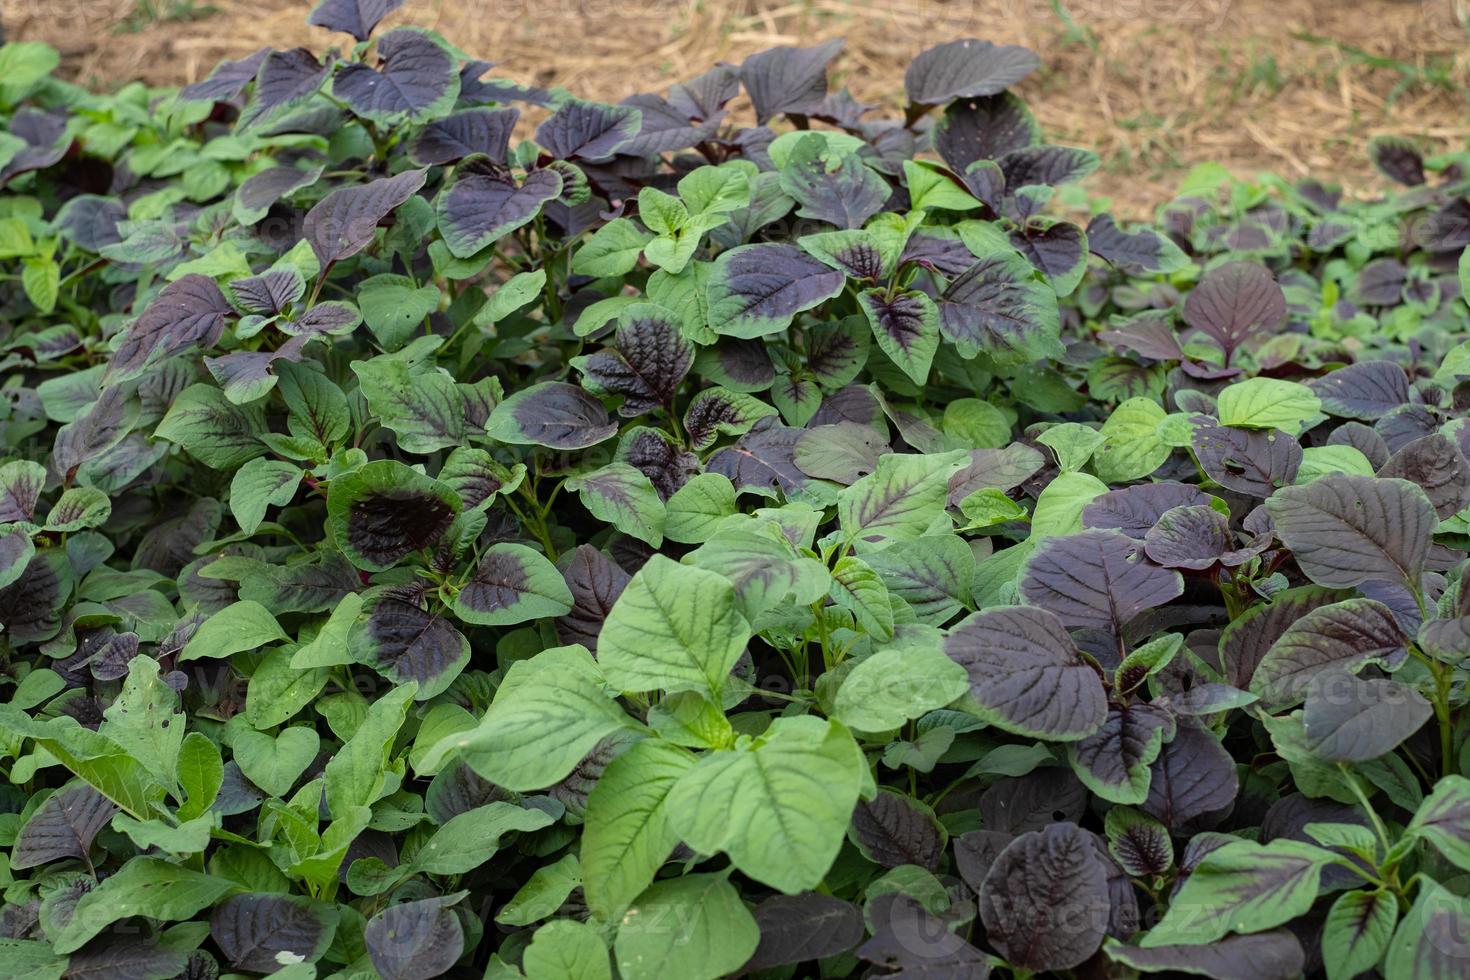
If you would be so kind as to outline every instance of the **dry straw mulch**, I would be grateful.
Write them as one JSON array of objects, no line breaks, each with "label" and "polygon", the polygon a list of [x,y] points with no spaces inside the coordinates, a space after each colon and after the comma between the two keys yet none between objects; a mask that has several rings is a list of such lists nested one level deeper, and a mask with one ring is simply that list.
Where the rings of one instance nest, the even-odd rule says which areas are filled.
[{"label": "dry straw mulch", "polygon": [[[1337,180],[1354,193],[1370,193],[1378,184],[1362,152],[1368,137],[1392,132],[1422,139],[1430,149],[1462,148],[1470,131],[1465,85],[1470,69],[1470,36],[1463,25],[1468,0],[733,0],[411,0],[387,23],[429,26],[472,55],[499,62],[498,74],[612,101],[636,91],[661,89],[720,60],[735,61],[763,47],[847,37],[835,79],[869,101],[897,105],[904,66],[925,45],[966,35],[1031,46],[1040,53],[1045,69],[1020,85],[1052,140],[1096,148],[1107,162],[1087,187],[1136,216],[1168,197],[1188,167],[1204,160],[1217,160],[1243,176],[1265,170]],[[90,85],[114,86],[136,78],[160,85],[198,80],[221,58],[241,56],[263,45],[321,47],[350,40],[304,25],[309,2],[290,0],[0,0],[12,36],[47,40],[62,50],[67,74]]]}]

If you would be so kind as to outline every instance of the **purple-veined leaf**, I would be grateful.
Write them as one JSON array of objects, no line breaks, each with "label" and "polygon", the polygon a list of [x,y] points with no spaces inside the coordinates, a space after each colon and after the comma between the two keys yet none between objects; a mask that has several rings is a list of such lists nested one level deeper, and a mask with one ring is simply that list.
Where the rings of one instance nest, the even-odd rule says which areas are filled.
[{"label": "purple-veined leaf", "polygon": [[487,423],[486,432],[498,441],[521,445],[535,445],[564,450],[584,449],[609,439],[617,434],[617,424],[611,421],[603,404],[579,387],[561,382],[543,382],[517,392],[495,406]]},{"label": "purple-veined leaf", "polygon": [[572,597],[572,608],[556,620],[557,635],[562,642],[568,644],[579,643],[595,654],[602,624],[631,577],[614,560],[592,545],[583,544],[562,559],[560,570]]},{"label": "purple-veined leaf", "polygon": [[1439,518],[1443,520],[1452,517],[1470,503],[1470,465],[1455,442],[1442,433],[1436,432],[1417,439],[1399,448],[1377,471],[1380,478],[1399,478],[1418,485],[1425,493]]},{"label": "purple-veined leaf", "polygon": [[430,122],[415,137],[410,146],[410,156],[421,166],[443,166],[474,155],[483,155],[496,164],[505,165],[509,142],[520,112],[513,108],[477,108],[460,111]]},{"label": "purple-veined leaf", "polygon": [[436,544],[461,509],[461,501],[448,486],[423,475],[404,464],[393,460],[378,460],[330,481],[327,500],[328,525],[337,545],[354,565],[373,572],[387,569],[409,554]]},{"label": "purple-veined leaf", "polygon": [[1002,156],[998,161],[1008,191],[1013,192],[1027,185],[1053,186],[1082,179],[1096,170],[1100,163],[1098,155],[1083,149],[1045,144],[1015,149]]},{"label": "purple-veined leaf", "polygon": [[799,140],[786,163],[780,170],[780,185],[783,191],[800,205],[798,216],[829,223],[840,229],[859,229],[881,209],[891,194],[890,186],[877,172],[865,165],[855,153],[832,151],[820,136],[813,134]]},{"label": "purple-veined leaf", "polygon": [[416,700],[423,701],[442,693],[459,674],[470,659],[469,642],[446,618],[425,609],[421,603],[409,597],[390,593],[373,601],[365,617],[358,620],[349,637],[349,645],[356,659],[398,684],[417,682]]},{"label": "purple-veined leaf", "polygon": [[62,607],[71,590],[73,575],[65,553],[61,548],[36,551],[18,577],[0,591],[0,621],[6,624],[6,632],[13,643],[22,644],[48,640],[56,634],[62,623]]},{"label": "purple-veined leaf", "polygon": [[1323,411],[1340,417],[1373,421],[1409,401],[1408,379],[1402,367],[1392,361],[1370,359],[1332,371],[1307,383],[1321,399]]},{"label": "purple-veined leaf", "polygon": [[573,359],[572,363],[583,375],[588,388],[598,393],[624,396],[618,413],[629,419],[661,407],[671,406],[675,392],[693,364],[695,348],[682,334],[678,325],[662,308],[647,304],[636,304],[621,313],[613,346],[589,355]]},{"label": "purple-veined leaf", "polygon": [[1115,803],[1140,804],[1147,799],[1150,782],[1150,766],[1158,756],[1164,743],[1175,735],[1175,720],[1168,711],[1149,704],[1134,703],[1126,705],[1108,705],[1106,718],[1099,730],[1068,746],[1068,756],[1075,773],[1096,794]]},{"label": "purple-veined leaf", "polygon": [[1308,586],[1285,591],[1273,597],[1272,602],[1253,605],[1229,624],[1222,633],[1219,643],[1219,658],[1226,681],[1237,688],[1248,688],[1258,665],[1276,641],[1299,619],[1315,609],[1348,598],[1348,593]]},{"label": "purple-veined leaf", "polygon": [[771,416],[760,420],[732,446],[718,451],[706,462],[706,470],[726,476],[739,489],[770,494],[779,491],[789,499],[798,494],[808,485],[808,477],[794,463],[795,446],[807,430],[783,426]]},{"label": "purple-veined leaf", "polygon": [[1313,678],[1326,671],[1338,669],[1355,671],[1365,664],[1376,661],[1396,667],[1406,655],[1407,637],[1391,611],[1381,603],[1370,599],[1356,597],[1312,609],[1290,624],[1272,644],[1256,667],[1250,681],[1250,689],[1271,704],[1293,704],[1305,695]]},{"label": "purple-veined leaf", "polygon": [[1167,511],[1180,507],[1191,507],[1208,504],[1210,497],[1196,486],[1171,481],[1163,481],[1113,490],[1094,498],[1082,510],[1083,527],[1103,529],[1113,528],[1137,540],[1144,540],[1148,532]]},{"label": "purple-veined leaf", "polygon": [[299,301],[305,293],[305,283],[300,273],[292,267],[283,267],[255,276],[235,280],[228,284],[237,304],[246,312],[270,316],[283,312],[288,306]]},{"label": "purple-veined leaf", "polygon": [[302,225],[302,232],[323,267],[352,256],[372,242],[377,226],[397,208],[418,192],[425,182],[426,169],[406,171],[392,177],[380,178],[365,184],[342,187],[328,194],[309,211]]},{"label": "purple-veined leaf", "polygon": [[459,78],[449,51],[424,32],[400,27],[377,40],[376,51],[382,65],[379,70],[358,61],[342,67],[332,81],[333,93],[359,116],[382,123],[390,124],[434,118],[452,107],[459,91]]},{"label": "purple-veined leaf", "polygon": [[307,23],[333,31],[350,34],[359,42],[366,41],[376,26],[385,16],[403,5],[404,0],[321,0],[312,11]]},{"label": "purple-veined leaf", "polygon": [[1099,673],[1084,661],[1060,619],[1046,609],[1015,607],[988,610],[972,615],[953,628],[945,640],[945,653],[969,672],[972,694],[989,723],[1015,733],[1057,740],[1076,740],[1096,732],[1107,716],[1107,698]]},{"label": "purple-veined leaf", "polygon": [[165,286],[125,333],[111,357],[104,381],[114,383],[137,377],[152,360],[159,357],[168,357],[192,346],[210,348],[220,339],[226,317],[235,313],[214,280],[199,274],[188,274]]},{"label": "purple-veined leaf", "polygon": [[371,918],[363,930],[363,940],[373,966],[384,980],[429,980],[448,971],[464,952],[465,938],[459,918],[450,907],[458,899],[457,895],[423,899],[391,905]]},{"label": "purple-veined leaf", "polygon": [[1351,587],[1373,580],[1407,583],[1417,589],[1439,519],[1429,500],[1418,486],[1403,480],[1366,477],[1332,473],[1303,486],[1285,488],[1268,499],[1266,506],[1275,523],[1277,536],[1290,549],[1303,572],[1317,584],[1330,587]]},{"label": "purple-veined leaf", "polygon": [[1433,710],[1427,699],[1414,688],[1387,678],[1359,678],[1345,670],[1329,669],[1314,674],[1308,682],[1302,721],[1307,746],[1316,757],[1331,762],[1365,762],[1390,752],[1419,729],[1432,716]]},{"label": "purple-veined leaf", "polygon": [[520,464],[509,469],[483,449],[460,446],[451,452],[436,478],[457,493],[466,509],[474,509],[491,500],[498,494],[512,492],[524,476],[524,466]]},{"label": "purple-veined leaf", "polygon": [[946,108],[934,127],[934,141],[936,149],[953,170],[963,172],[977,161],[996,160],[1009,153],[1039,143],[1041,136],[1040,127],[1029,109],[1021,99],[1010,93],[999,94],[956,101]]},{"label": "purple-veined leaf", "polygon": [[539,618],[563,616],[573,608],[573,597],[562,576],[545,556],[524,545],[504,543],[494,545],[485,552],[473,575],[454,599],[451,607],[458,619],[471,624],[493,626],[513,625]]},{"label": "purple-veined leaf", "polygon": [[1284,294],[1269,270],[1256,262],[1233,262],[1209,270],[1185,300],[1183,316],[1189,326],[1205,333],[1217,343],[1225,354],[1227,366],[1235,350],[1245,341],[1258,333],[1274,329],[1282,322],[1286,312]]},{"label": "purple-veined leaf", "polygon": [[1102,213],[1092,218],[1086,228],[1086,239],[1091,253],[1126,271],[1137,274],[1170,274],[1186,267],[1190,260],[1170,238],[1151,228],[1143,227],[1130,232],[1119,228],[1112,214]]},{"label": "purple-veined leaf", "polygon": [[779,114],[810,114],[817,110],[827,95],[827,65],[843,47],[844,41],[835,39],[810,48],[776,47],[751,55],[739,66],[739,77],[754,106],[758,124],[763,125]]},{"label": "purple-veined leaf", "polygon": [[286,962],[314,962],[325,953],[337,926],[337,912],[329,905],[314,902],[298,896],[270,894],[231,895],[214,908],[210,918],[210,934],[231,965],[238,969],[262,972],[273,972]]},{"label": "purple-veined leaf", "polygon": [[949,284],[939,299],[940,327],[943,336],[955,344],[962,357],[972,357],[982,352],[1004,364],[1018,364],[1061,355],[1060,318],[1053,289],[1038,279],[1033,265],[1017,252],[1007,250],[981,259]]},{"label": "purple-veined leaf", "polygon": [[1041,829],[1059,820],[1074,822],[1081,817],[1087,806],[1088,790],[1066,766],[1047,766],[1030,771],[1023,776],[998,780],[981,795],[979,805],[982,826],[992,830],[1015,834]]},{"label": "purple-veined leaf", "polygon": [[1105,870],[1091,836],[1072,823],[1059,823],[1021,835],[997,856],[979,891],[979,914],[991,943],[1011,965],[1035,971],[1064,970],[1077,966],[1091,956],[1102,943],[1111,906]]},{"label": "purple-veined leaf", "polygon": [[1182,579],[1177,571],[1160,568],[1144,559],[1137,542],[1114,530],[1089,530],[1073,535],[1050,538],[1043,542],[1028,563],[1019,588],[1026,601],[1054,612],[1068,628],[1095,627],[1116,634],[1141,611],[1164,604],[1183,593]]},{"label": "purple-veined leaf", "polygon": [[45,467],[39,463],[26,460],[14,460],[0,466],[0,525],[16,522],[31,522],[36,510],[38,500],[45,486],[47,476]]},{"label": "purple-veined leaf", "polygon": [[993,96],[1004,91],[1039,67],[1040,60],[1034,51],[1015,45],[996,45],[988,41],[969,38],[936,45],[920,53],[910,64],[905,75],[905,88],[910,102],[920,105],[939,105],[953,100]]},{"label": "purple-veined leaf", "polygon": [[1211,479],[1227,489],[1257,497],[1270,497],[1277,488],[1288,485],[1295,479],[1302,460],[1302,448],[1295,438],[1284,432],[1272,429],[1244,429],[1220,425],[1205,416],[1193,417],[1192,445],[1200,465]]},{"label": "purple-veined leaf", "polygon": [[1381,173],[1400,184],[1411,187],[1423,185],[1426,181],[1422,156],[1412,141],[1402,136],[1382,135],[1370,139],[1368,146],[1368,154],[1373,164]]},{"label": "purple-veined leaf", "polygon": [[785,329],[796,314],[814,307],[838,294],[844,286],[846,276],[789,244],[763,243],[734,248],[722,253],[716,261],[707,286],[709,326],[718,334],[752,340]]},{"label": "purple-veined leaf", "polygon": [[555,199],[563,192],[562,176],[552,168],[531,171],[519,186],[506,171],[481,172],[477,169],[458,178],[452,186],[441,195],[437,206],[438,226],[446,245],[455,257],[467,258],[535,218],[545,203]]},{"label": "purple-veined leaf", "polygon": [[[656,491],[660,500],[666,501],[701,470],[698,457],[686,450],[680,442],[661,429],[638,427],[629,432],[620,442],[616,462],[625,463],[646,477]],[[662,508],[657,508],[659,516],[655,519],[650,512],[651,526],[662,522]]]},{"label": "purple-veined leaf", "polygon": [[1111,960],[1144,973],[1175,973],[1201,974],[1219,980],[1290,980],[1301,975],[1306,962],[1305,952],[1298,937],[1286,928],[1247,935],[1233,935],[1205,944],[1138,946],[1109,942],[1103,950]]},{"label": "purple-veined leaf", "polygon": [[1088,251],[1085,233],[1075,225],[1067,222],[1033,219],[1027,225],[1012,232],[1010,236],[1011,243],[1036,269],[1044,274],[1057,294],[1063,297],[1073,292],[1085,271]]},{"label": "purple-veined leaf", "polygon": [[95,838],[118,811],[117,806],[90,785],[76,781],[50,795],[22,826],[11,851],[10,864],[15,869],[31,868],[66,858],[78,858],[85,861]]},{"label": "purple-veined leaf", "polygon": [[546,151],[559,160],[579,159],[591,161],[607,160],[637,134],[641,126],[641,114],[637,108],[572,99],[563,103],[536,129],[536,140]]},{"label": "purple-veined leaf", "polygon": [[948,836],[929,808],[920,802],[890,790],[880,790],[872,801],[859,799],[853,813],[850,836],[868,859],[885,868],[894,868],[903,865],[914,865],[938,872]]},{"label": "purple-veined leaf", "polygon": [[786,965],[827,958],[849,952],[862,941],[864,934],[862,914],[854,904],[832,896],[813,892],[805,892],[794,895],[775,895],[762,901],[753,911],[753,916],[760,929],[760,941],[756,950],[742,968],[742,974]]},{"label": "purple-veined leaf", "polygon": [[902,292],[890,297],[885,289],[872,288],[859,294],[859,302],[867,316],[879,348],[916,384],[925,385],[940,340],[939,315],[933,300],[924,293],[914,290]]},{"label": "purple-veined leaf", "polygon": [[717,387],[702,390],[690,401],[684,420],[685,431],[693,448],[697,450],[709,449],[720,435],[740,436],[751,429],[760,419],[776,414],[776,409],[748,394]]},{"label": "purple-veined leaf", "polygon": [[258,172],[242,182],[236,193],[232,214],[244,225],[253,225],[265,218],[271,207],[284,198],[297,191],[315,184],[323,172],[321,167],[306,169],[290,166],[277,166]]},{"label": "purple-veined leaf", "polygon": [[1234,803],[1238,789],[1238,777],[1234,761],[1216,736],[1193,719],[1182,718],[1177,721],[1176,733],[1150,767],[1148,794],[1140,808],[1179,834],[1185,833],[1189,822],[1224,811]]},{"label": "purple-veined leaf", "polygon": [[890,971],[879,975],[898,977],[962,977],[966,980],[986,980],[991,970],[990,959],[986,954],[949,929],[943,921],[926,910],[918,901],[899,891],[892,891],[871,898],[865,908],[865,915],[871,924],[872,937],[856,950],[859,959]]},{"label": "purple-veined leaf", "polygon": [[1105,821],[1105,826],[1110,854],[1129,875],[1140,877],[1166,874],[1174,865],[1173,844],[1167,828],[1156,820],[1136,810],[1120,806],[1109,809]]},{"label": "purple-veined leaf", "polygon": [[249,127],[272,119],[288,108],[299,105],[318,93],[330,72],[330,66],[322,64],[314,53],[305,48],[298,48],[281,51],[272,51],[267,54],[256,75],[253,95],[240,117],[240,127]]},{"label": "purple-veined leaf", "polygon": [[[594,517],[624,533],[658,548],[663,542],[664,507],[660,495],[647,475],[628,462],[615,461],[590,472],[570,478],[565,483],[566,489],[577,493],[582,503]],[[650,430],[644,430],[657,444],[668,445]]]},{"label": "purple-veined leaf", "polygon": [[1144,537],[1144,551],[1151,560],[1164,567],[1203,571],[1218,563],[1230,567],[1242,564],[1261,552],[1271,541],[1270,535],[1262,535],[1256,543],[1246,548],[1236,549],[1227,518],[1208,504],[1175,507],[1164,513]]},{"label": "purple-veined leaf", "polygon": [[14,112],[7,125],[7,134],[21,140],[25,145],[0,166],[0,188],[17,175],[51,167],[65,156],[72,143],[66,137],[66,120],[63,114],[47,112],[29,107],[23,107]]},{"label": "purple-veined leaf", "polygon": [[265,46],[241,59],[223,61],[204,79],[182,88],[179,94],[180,99],[186,101],[227,101],[236,98],[254,78],[271,49]]}]

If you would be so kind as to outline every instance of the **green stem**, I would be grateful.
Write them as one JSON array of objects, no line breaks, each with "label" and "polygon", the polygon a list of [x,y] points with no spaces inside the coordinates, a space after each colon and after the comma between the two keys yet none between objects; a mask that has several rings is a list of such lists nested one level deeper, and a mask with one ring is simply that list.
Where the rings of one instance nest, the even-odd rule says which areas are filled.
[{"label": "green stem", "polygon": [[1369,817],[1385,856],[1391,848],[1391,844],[1386,828],[1355,777],[1344,763],[1340,762],[1337,765],[1347,783]]}]

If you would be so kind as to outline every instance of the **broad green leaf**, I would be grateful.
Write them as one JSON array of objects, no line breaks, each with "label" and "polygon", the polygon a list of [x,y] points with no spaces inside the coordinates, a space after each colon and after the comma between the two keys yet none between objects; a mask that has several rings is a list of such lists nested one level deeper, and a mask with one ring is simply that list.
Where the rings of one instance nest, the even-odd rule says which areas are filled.
[{"label": "broad green leaf", "polygon": [[495,921],[501,924],[524,926],[550,917],[564,904],[574,889],[582,884],[582,869],[576,853],[568,853],[555,862],[536,869],[517,892],[507,900],[495,915]]},{"label": "broad green leaf", "polygon": [[849,732],[840,722],[804,716],[776,719],[762,736],[739,742],[734,749],[712,752],[679,778],[667,801],[672,826],[680,838],[701,854],[728,853],[733,864],[745,874],[785,893],[814,888],[822,881],[840,849],[852,811],[866,777],[866,762]]},{"label": "broad green leaf", "polygon": [[426,454],[464,444],[466,432],[466,408],[464,398],[452,377],[446,373],[431,371],[414,374],[404,362],[382,357],[353,362],[352,366],[371,411],[396,434],[400,448],[409,453]]},{"label": "broad green leaf", "polygon": [[717,699],[750,637],[750,627],[736,608],[735,587],[721,575],[683,565],[657,554],[631,579],[608,615],[598,640],[598,661],[609,684],[621,691],[688,690],[707,692]]},{"label": "broad green leaf", "polygon": [[1271,378],[1257,377],[1226,386],[1219,394],[1217,400],[1218,418],[1222,424],[1261,429],[1274,428],[1295,435],[1313,420],[1321,417],[1321,401],[1313,390],[1300,383]]},{"label": "broad green leaf", "polygon": [[161,679],[159,662],[148,656],[136,656],[129,662],[127,675],[120,694],[104,712],[104,721],[98,732],[120,745],[143,764],[158,782],[167,786],[174,786],[180,747],[185,737],[186,719],[178,710],[179,695]]},{"label": "broad green leaf", "polygon": [[178,809],[178,816],[185,821],[201,815],[214,803],[222,784],[224,769],[219,749],[209,738],[198,732],[189,732],[181,743],[176,769],[178,784],[186,797]]},{"label": "broad green leaf", "polygon": [[227,879],[190,870],[160,859],[139,857],[130,860],[115,874],[82,896],[66,926],[52,940],[57,953],[69,953],[79,948],[108,925],[128,917],[141,916],[164,921],[176,921],[188,919],[227,895],[239,890],[239,886]]},{"label": "broad green leaf", "polygon": [[242,715],[238,721],[226,729],[225,736],[232,750],[234,761],[248,780],[272,796],[285,797],[317,756],[320,746],[320,738],[314,729],[303,726],[288,727],[275,736],[251,730]]},{"label": "broad green leaf", "polygon": [[582,646],[554,648],[512,665],[495,696],[493,704],[475,729],[452,734],[428,751],[418,768],[422,772],[435,772],[445,757],[454,752],[485,779],[505,788],[520,791],[543,788],[565,777],[602,738],[635,724],[606,692],[601,670]]},{"label": "broad green leaf", "polygon": [[664,863],[680,839],[670,824],[669,795],[679,778],[696,764],[693,754],[658,740],[645,738],[612,760],[589,795],[580,852],[583,889],[589,909],[604,921],[614,922],[649,884]]},{"label": "broad green leaf", "polygon": [[832,569],[829,595],[836,604],[852,614],[859,628],[881,642],[891,640],[894,634],[894,612],[887,587],[875,570],[860,558],[850,555],[839,559]]},{"label": "broad green leaf", "polygon": [[403,724],[418,686],[412,682],[393,688],[371,704],[366,717],[353,735],[328,761],[324,770],[325,797],[330,812],[335,815],[345,814],[354,807],[372,805],[378,798],[386,780],[386,770],[396,735]]},{"label": "broad green leaf", "polygon": [[527,980],[611,980],[612,974],[608,949],[598,930],[591,924],[570,919],[560,919],[544,925],[538,929],[522,956],[522,964]]},{"label": "broad green leaf", "polygon": [[325,686],[330,676],[330,670],[324,666],[302,668],[294,666],[295,652],[284,646],[271,652],[256,668],[249,681],[246,699],[246,717],[258,730],[266,730],[289,720],[316,698]]},{"label": "broad green leaf", "polygon": [[1414,904],[1402,919],[1389,942],[1382,969],[1385,980],[1457,980],[1465,975],[1468,948],[1466,937],[1470,932],[1470,900],[1455,894],[1431,879],[1421,876]]},{"label": "broad green leaf", "polygon": [[1428,841],[1448,859],[1463,870],[1470,870],[1470,780],[1460,775],[1446,775],[1437,782],[1432,793],[1421,803],[1405,831],[1406,835]]},{"label": "broad green leaf", "polygon": [[283,507],[293,499],[303,474],[299,467],[286,461],[259,458],[248,461],[236,472],[231,483],[229,502],[231,512],[245,533],[254,534],[271,506]]},{"label": "broad green leaf", "polygon": [[1284,838],[1265,845],[1249,841],[1229,844],[1206,855],[1174,897],[1163,919],[1142,938],[1141,946],[1152,947],[1178,943],[1201,944],[1218,940],[1228,932],[1251,933],[1273,928],[1305,914],[1316,900],[1322,869],[1339,860],[1339,855],[1318,847]]},{"label": "broad green leaf", "polygon": [[944,518],[949,477],[964,464],[965,453],[956,451],[937,455],[889,454],[880,458],[875,471],[839,493],[837,510],[840,525],[847,538],[859,548],[879,548],[894,541],[918,538],[938,520]]},{"label": "broad green leaf", "polygon": [[899,728],[907,721],[953,702],[969,691],[969,679],[964,667],[947,657],[937,645],[917,643],[892,647],[878,652],[860,663],[844,678],[835,698],[833,716],[855,730],[866,732],[883,732]]},{"label": "broad green leaf", "polygon": [[1093,453],[1092,464],[1098,477],[1107,483],[1118,483],[1149,476],[1167,460],[1172,450],[1158,435],[1158,428],[1167,415],[1156,402],[1146,397],[1136,397],[1120,403],[1108,417],[1100,430],[1103,440]]},{"label": "broad green leaf", "polygon": [[179,655],[181,661],[202,658],[226,658],[241,652],[255,650],[267,645],[289,639],[270,612],[258,602],[251,600],[241,600],[230,605],[211,616],[204,622]]},{"label": "broad green leaf", "polygon": [[619,925],[614,948],[618,971],[623,980],[713,980],[735,971],[751,957],[760,941],[760,930],[737,890],[722,873],[688,875],[657,883],[644,892],[625,913]]},{"label": "broad green leaf", "polygon": [[656,548],[663,543],[665,524],[665,505],[647,475],[626,462],[614,462],[565,482],[566,489],[577,492],[584,505],[594,517]]},{"label": "broad green leaf", "polygon": [[417,870],[436,875],[463,874],[484,864],[500,849],[502,837],[507,834],[540,830],[554,822],[554,818],[544,810],[503,801],[498,801],[455,815],[428,838],[414,856],[412,866]]},{"label": "broad green leaf", "polygon": [[1323,964],[1329,980],[1350,980],[1370,970],[1380,961],[1392,938],[1399,911],[1396,897],[1385,889],[1370,891],[1355,890],[1344,893],[1332,905],[1323,924],[1322,943]]},{"label": "broad green leaf", "polygon": [[619,217],[603,225],[576,250],[572,262],[572,271],[578,274],[597,277],[625,275],[635,267],[642,249],[655,237],[640,229],[632,219]]},{"label": "broad green leaf", "polygon": [[729,478],[717,473],[701,473],[692,478],[668,499],[665,510],[664,533],[668,539],[682,543],[696,544],[709,540],[722,520],[737,512],[736,491]]},{"label": "broad green leaf", "polygon": [[154,432],[154,436],[177,444],[206,467],[228,472],[267,451],[258,436],[267,430],[259,407],[233,405],[219,388],[204,384],[195,384],[186,389],[173,400],[166,414]]}]

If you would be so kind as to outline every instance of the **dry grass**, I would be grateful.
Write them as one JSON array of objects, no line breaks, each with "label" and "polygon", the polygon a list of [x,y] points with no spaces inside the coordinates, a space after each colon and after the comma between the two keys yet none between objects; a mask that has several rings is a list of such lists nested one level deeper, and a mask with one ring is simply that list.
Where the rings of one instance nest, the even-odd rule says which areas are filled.
[{"label": "dry grass", "polygon": [[[1463,148],[1470,133],[1466,94],[1470,47],[1460,20],[1466,0],[825,0],[466,0],[411,0],[390,21],[433,27],[470,54],[500,62],[499,74],[611,101],[635,91],[660,89],[722,60],[736,61],[771,44],[808,44],[837,35],[849,39],[836,77],[868,101],[895,103],[908,59],[928,44],[967,35],[1027,45],[1039,51],[1046,69],[1020,85],[1053,141],[1094,147],[1108,162],[1088,187],[1134,215],[1167,198],[1188,166],[1213,159],[1244,175],[1270,169],[1291,177],[1309,174],[1340,181],[1352,191],[1367,192],[1378,184],[1362,153],[1367,137],[1388,132],[1422,138],[1431,149]],[[238,57],[264,44],[321,47],[351,40],[306,26],[304,0],[23,0],[0,0],[13,36],[47,40],[61,48],[69,75],[91,85],[113,85],[135,78],[161,84],[195,81],[223,57]],[[139,6],[163,12],[160,18],[138,17]]]}]

